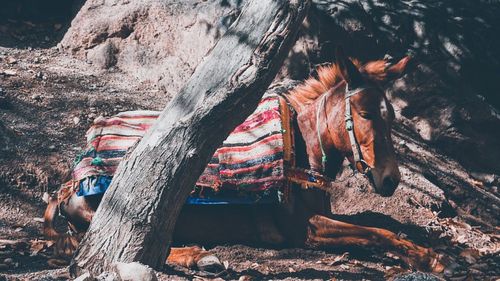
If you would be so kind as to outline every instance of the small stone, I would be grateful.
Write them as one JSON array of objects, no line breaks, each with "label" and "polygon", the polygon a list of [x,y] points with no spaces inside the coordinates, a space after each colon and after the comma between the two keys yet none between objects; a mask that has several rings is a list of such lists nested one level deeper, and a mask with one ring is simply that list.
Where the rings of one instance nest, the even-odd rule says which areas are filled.
[{"label": "small stone", "polygon": [[74,117],[73,119],[73,123],[76,125],[78,125],[80,121],[80,118],[78,117]]},{"label": "small stone", "polygon": [[42,72],[40,71],[35,74],[35,78],[42,79],[44,76]]},{"label": "small stone", "polygon": [[10,57],[6,59],[7,64],[8,64],[12,65],[17,63],[17,59]]},{"label": "small stone", "polygon": [[7,70],[2,70],[4,71],[0,72],[1,75],[2,73],[6,76],[16,76],[17,74],[18,73],[14,70],[6,69]]},{"label": "small stone", "polygon": [[13,264],[13,259],[11,258],[6,258],[5,260],[4,258],[4,263],[8,265]]},{"label": "small stone", "polygon": [[37,94],[33,94],[31,98],[36,101],[40,102],[42,99],[41,95]]},{"label": "small stone", "polygon": [[49,148],[49,150],[54,151],[56,150],[56,146],[55,145],[51,145],[47,148]]},{"label": "small stone", "polygon": [[155,273],[152,269],[145,265],[141,264],[137,262],[127,263],[122,263],[118,262],[113,264],[113,266],[121,281],[156,281],[158,280]]},{"label": "small stone", "polygon": [[76,281],[92,281],[96,280],[90,275],[90,273],[86,272],[88,273],[84,273],[86,274],[81,275],[75,279],[73,280]]},{"label": "small stone", "polygon": [[95,279],[98,281],[118,281],[120,280],[117,274],[113,272],[103,272]]},{"label": "small stone", "polygon": [[35,57],[33,61],[33,63],[36,63],[37,64],[41,62],[40,58],[39,57]]},{"label": "small stone", "polygon": [[237,280],[240,281],[249,281],[253,280],[253,277],[249,275],[243,275]]}]

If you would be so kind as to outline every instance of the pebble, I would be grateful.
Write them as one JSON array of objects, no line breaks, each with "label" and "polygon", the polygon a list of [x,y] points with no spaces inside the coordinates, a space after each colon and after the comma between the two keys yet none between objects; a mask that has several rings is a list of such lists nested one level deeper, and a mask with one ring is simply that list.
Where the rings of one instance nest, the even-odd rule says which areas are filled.
[{"label": "pebble", "polygon": [[0,75],[1,74],[3,73],[6,76],[16,76],[17,74],[18,73],[14,70],[6,69],[7,70],[0,71]]},{"label": "pebble", "polygon": [[153,270],[147,266],[137,262],[125,263],[118,262],[113,264],[114,270],[118,275],[122,281],[156,281],[158,280]]},{"label": "pebble", "polygon": [[351,268],[349,266],[345,264],[341,264],[340,267],[342,270],[348,270]]},{"label": "pebble", "polygon": [[91,274],[87,272],[87,273],[81,275],[75,279],[73,280],[76,281],[92,281],[95,279],[90,275]]},{"label": "pebble", "polygon": [[5,260],[4,258],[4,263],[8,265],[12,264],[13,263],[13,259],[11,258],[6,258]]},{"label": "pebble", "polygon": [[117,274],[113,272],[104,272],[97,276],[96,279],[98,281],[118,281],[120,280]]},{"label": "pebble", "polygon": [[53,151],[57,148],[56,147],[55,145],[51,145],[47,148],[49,148],[49,150]]},{"label": "pebble", "polygon": [[10,65],[18,63],[16,62],[18,61],[14,58],[10,57],[8,58],[7,59],[7,64],[11,64]]},{"label": "pebble", "polygon": [[42,99],[41,95],[37,94],[33,94],[31,98],[36,101],[39,101],[39,103]]},{"label": "pebble", "polygon": [[78,125],[80,121],[80,118],[78,117],[74,117],[73,119],[73,123],[76,125]]}]

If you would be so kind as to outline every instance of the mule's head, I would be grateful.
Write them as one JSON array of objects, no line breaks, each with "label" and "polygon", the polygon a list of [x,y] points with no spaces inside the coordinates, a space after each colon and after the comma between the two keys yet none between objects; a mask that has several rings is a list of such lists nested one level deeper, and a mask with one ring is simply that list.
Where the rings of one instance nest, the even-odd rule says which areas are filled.
[{"label": "mule's head", "polygon": [[[344,56],[340,48],[337,52],[337,70],[345,81],[338,87],[346,87],[346,93],[340,106],[334,110],[345,113],[336,115],[344,120],[335,120],[333,124],[339,125],[337,136],[333,136],[336,148],[345,156],[358,171],[365,173],[368,177],[372,186],[377,193],[383,196],[391,196],[401,180],[391,135],[391,126],[395,117],[394,110],[379,84],[391,77],[401,74],[406,66],[409,58],[405,58],[395,65],[387,67],[385,61],[380,61],[369,63],[361,67],[356,66],[350,59]],[[349,129],[353,132],[350,136]]]}]

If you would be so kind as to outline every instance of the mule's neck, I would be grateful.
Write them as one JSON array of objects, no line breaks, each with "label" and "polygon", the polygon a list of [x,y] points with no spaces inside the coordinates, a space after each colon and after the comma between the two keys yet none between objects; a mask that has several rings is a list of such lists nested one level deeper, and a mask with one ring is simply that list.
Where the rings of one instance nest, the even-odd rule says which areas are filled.
[{"label": "mule's neck", "polygon": [[[337,105],[343,101],[338,92],[340,87],[336,87],[321,96],[310,104],[299,106],[293,106],[297,113],[296,128],[300,134],[296,134],[297,165],[317,171],[331,178],[335,178],[341,167],[344,157],[340,151],[335,147],[332,137],[336,130],[343,128],[340,124],[336,124],[335,119],[343,120],[340,118],[334,118],[336,114],[343,115],[342,106]],[[326,158],[326,163],[322,161],[323,155],[321,147],[322,145]]]}]

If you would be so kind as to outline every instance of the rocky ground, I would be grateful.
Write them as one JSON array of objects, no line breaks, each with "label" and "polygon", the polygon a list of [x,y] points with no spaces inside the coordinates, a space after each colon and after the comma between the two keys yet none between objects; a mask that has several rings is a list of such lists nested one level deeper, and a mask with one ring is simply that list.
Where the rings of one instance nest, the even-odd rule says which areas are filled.
[{"label": "rocky ground", "polygon": [[[41,232],[42,218],[45,204],[42,200],[43,192],[55,190],[65,177],[73,159],[84,143],[83,134],[95,117],[111,115],[121,111],[140,109],[161,109],[170,99],[155,82],[139,79],[114,67],[105,69],[71,57],[59,51],[56,46],[64,30],[63,25],[57,22],[39,24],[12,21],[0,25],[0,206],[0,275],[0,279],[41,280],[64,280],[69,278],[66,269],[50,269],[46,262],[50,254],[51,244],[43,239]],[[348,221],[388,228],[421,244],[432,247],[456,260],[457,266],[453,271],[438,277],[453,280],[496,280],[500,278],[499,265],[500,239],[498,229],[499,210],[498,175],[485,173],[471,173],[458,162],[459,155],[445,153],[429,144],[414,130],[417,120],[406,117],[399,110],[395,138],[403,176],[401,187],[392,198],[383,198],[365,191],[363,179],[349,177],[347,170],[341,177],[342,183],[333,186],[332,206],[336,214]],[[218,278],[248,280],[244,278],[284,280],[382,280],[413,269],[407,268],[395,257],[373,251],[333,252],[299,249],[269,249],[235,245],[221,245],[212,249],[228,268],[228,272]],[[203,273],[167,266],[156,275],[162,280],[212,279]],[[393,100],[398,111],[398,100]]]}]

